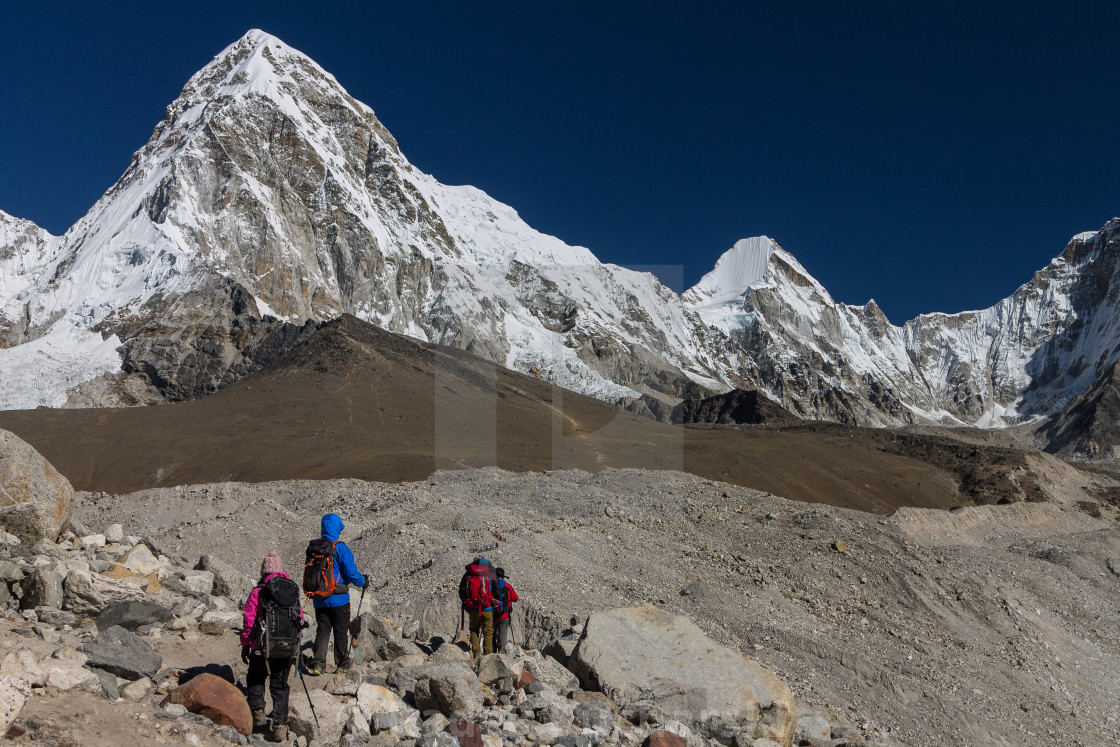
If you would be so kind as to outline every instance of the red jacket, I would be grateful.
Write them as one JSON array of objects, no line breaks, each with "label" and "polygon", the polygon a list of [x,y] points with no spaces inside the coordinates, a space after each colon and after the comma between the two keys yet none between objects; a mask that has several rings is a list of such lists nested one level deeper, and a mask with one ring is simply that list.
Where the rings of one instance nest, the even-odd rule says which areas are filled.
[{"label": "red jacket", "polygon": [[[505,587],[509,593],[508,600],[510,604],[518,601],[518,597],[514,589],[510,583],[506,580]],[[499,620],[508,619],[510,616],[510,610],[508,607],[498,618]]]},{"label": "red jacket", "polygon": [[[261,579],[258,585],[250,592],[244,607],[243,616],[243,626],[240,638],[241,646],[249,646],[253,650],[258,649],[258,642],[253,635],[254,628],[259,610],[259,594],[261,587],[274,577],[291,578],[287,573],[278,573],[269,575]],[[299,612],[300,620],[304,617],[303,610],[301,605]]]}]

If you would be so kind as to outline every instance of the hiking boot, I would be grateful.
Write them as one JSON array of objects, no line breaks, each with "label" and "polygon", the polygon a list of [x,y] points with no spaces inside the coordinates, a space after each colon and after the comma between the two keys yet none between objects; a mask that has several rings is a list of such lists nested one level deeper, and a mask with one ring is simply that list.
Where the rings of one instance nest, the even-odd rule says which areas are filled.
[{"label": "hiking boot", "polygon": [[316,677],[324,675],[324,670],[323,665],[316,662],[314,662],[309,666],[307,667],[306,672],[307,675]]},{"label": "hiking boot", "polygon": [[271,741],[277,743],[286,741],[288,736],[288,726],[285,724],[278,724],[273,726],[271,737]]},{"label": "hiking boot", "polygon": [[268,725],[268,719],[264,710],[252,710],[253,730],[256,731],[263,731]]}]

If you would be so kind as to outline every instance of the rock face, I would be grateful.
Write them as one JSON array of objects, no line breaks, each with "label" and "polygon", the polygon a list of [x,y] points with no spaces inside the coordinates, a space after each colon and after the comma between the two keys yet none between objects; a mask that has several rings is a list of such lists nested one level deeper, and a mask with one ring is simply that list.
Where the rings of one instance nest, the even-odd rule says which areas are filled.
[{"label": "rock face", "polygon": [[675,423],[705,423],[730,425],[743,424],[758,424],[796,421],[798,418],[757,391],[736,389],[729,392],[700,399],[685,399],[672,411],[671,420]]},{"label": "rock face", "polygon": [[1102,376],[1083,394],[1075,398],[1064,410],[1049,421],[1039,430],[1045,442],[1045,449],[1065,459],[1120,460],[1120,362],[1108,368]]},{"label": "rock face", "polygon": [[77,649],[88,656],[88,664],[130,680],[137,680],[143,677],[153,677],[159,670],[162,664],[162,657],[155,653],[149,643],[132,632],[118,626],[113,626],[101,632],[93,639]]},{"label": "rock face", "polygon": [[246,698],[236,686],[217,676],[207,673],[202,673],[171,691],[163,701],[161,705],[178,704],[183,706],[190,712],[205,716],[216,724],[231,726],[244,735],[250,734],[252,727],[252,716]]},{"label": "rock face", "polygon": [[0,430],[0,527],[30,546],[43,539],[55,541],[68,525],[71,518],[74,491],[67,479],[29,445],[8,431]]},{"label": "rock face", "polygon": [[767,737],[789,746],[796,724],[796,709],[791,691],[766,667],[710,640],[689,620],[648,605],[592,614],[568,665],[587,689],[601,690],[624,708],[642,705],[660,708],[676,720],[696,724],[703,732],[731,719],[758,737]]}]

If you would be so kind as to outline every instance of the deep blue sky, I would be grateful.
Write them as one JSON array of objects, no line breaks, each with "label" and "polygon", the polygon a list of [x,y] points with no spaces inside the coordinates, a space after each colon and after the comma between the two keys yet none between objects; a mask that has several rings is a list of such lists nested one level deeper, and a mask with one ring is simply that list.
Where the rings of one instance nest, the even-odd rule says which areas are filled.
[{"label": "deep blue sky", "polygon": [[261,3],[8,3],[0,22],[0,208],[60,234],[117,179],[190,75],[251,27],[263,28],[313,57],[378,114],[414,163],[445,183],[471,183],[515,207],[530,225],[624,265],[682,265],[685,283],[694,283],[737,238],[764,233],[781,242],[840,300],[860,304],[873,296],[896,324],[921,312],[985,308],[1010,292],[1061,251],[1070,236],[1120,214],[1120,57],[1116,45],[1120,3],[1101,3],[1093,10],[1030,3],[903,8],[915,3],[575,3],[571,2]]}]

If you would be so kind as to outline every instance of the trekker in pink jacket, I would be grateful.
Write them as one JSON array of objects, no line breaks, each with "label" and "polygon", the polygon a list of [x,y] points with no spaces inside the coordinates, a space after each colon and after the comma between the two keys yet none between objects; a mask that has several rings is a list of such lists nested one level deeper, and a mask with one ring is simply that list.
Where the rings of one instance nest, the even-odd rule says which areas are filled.
[{"label": "trekker in pink jacket", "polygon": [[287,738],[288,703],[290,691],[288,679],[292,663],[299,654],[300,631],[307,626],[300,603],[300,589],[283,570],[280,556],[272,551],[263,560],[259,584],[250,592],[244,607],[244,622],[240,638],[242,661],[248,664],[247,683],[247,699],[252,713],[255,731],[264,731],[268,726],[268,718],[265,713],[264,680],[268,679],[273,708],[271,715],[273,741],[280,742]]}]

